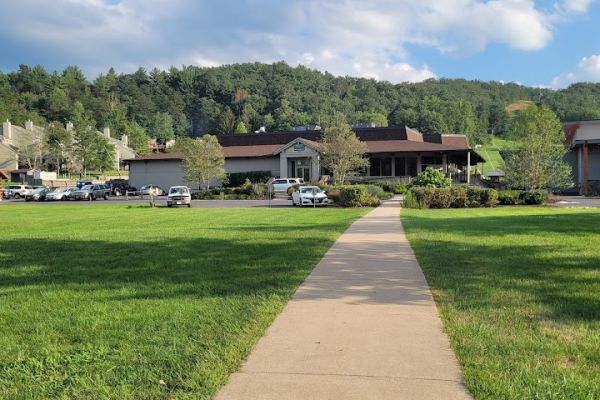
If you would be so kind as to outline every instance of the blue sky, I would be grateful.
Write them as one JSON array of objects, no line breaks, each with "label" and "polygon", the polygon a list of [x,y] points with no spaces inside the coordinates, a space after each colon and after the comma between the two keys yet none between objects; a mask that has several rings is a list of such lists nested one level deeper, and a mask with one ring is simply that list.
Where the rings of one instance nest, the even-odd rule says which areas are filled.
[{"label": "blue sky", "polygon": [[393,82],[418,81],[429,78],[457,78],[517,82],[525,85],[561,88],[578,81],[600,82],[600,4],[595,0],[532,1],[528,0],[285,0],[19,0],[3,3],[3,22],[0,27],[0,70],[6,72],[16,70],[19,64],[41,64],[51,70],[61,70],[68,65],[79,65],[90,79],[112,67],[121,72],[131,72],[141,66],[147,69],[186,65],[211,66],[240,62],[271,62],[283,60],[292,65],[300,64],[334,74],[377,78]]}]

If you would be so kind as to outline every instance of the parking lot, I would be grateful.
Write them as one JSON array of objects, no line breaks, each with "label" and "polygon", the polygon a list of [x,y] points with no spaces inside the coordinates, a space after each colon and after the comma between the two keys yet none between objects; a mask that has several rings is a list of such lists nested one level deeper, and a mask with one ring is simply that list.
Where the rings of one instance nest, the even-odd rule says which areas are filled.
[{"label": "parking lot", "polygon": [[[27,202],[23,199],[10,199],[0,201],[0,206],[8,206],[16,204],[29,204],[39,206],[55,206],[70,205],[93,206],[100,204],[127,205],[149,205],[150,199],[147,195],[142,198],[138,196],[127,199],[123,196],[119,197],[111,197],[107,200],[83,201],[35,201]],[[288,207],[292,207],[292,200],[277,198],[270,201],[268,200],[191,200],[191,208],[252,208],[259,207],[266,208],[270,207],[275,208]],[[159,196],[155,198],[155,205],[159,207],[166,207],[166,196]]]}]

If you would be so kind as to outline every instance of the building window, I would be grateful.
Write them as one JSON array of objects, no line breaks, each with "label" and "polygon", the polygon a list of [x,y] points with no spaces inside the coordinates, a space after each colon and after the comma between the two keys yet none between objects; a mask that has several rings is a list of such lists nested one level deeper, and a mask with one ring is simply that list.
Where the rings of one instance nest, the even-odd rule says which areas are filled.
[{"label": "building window", "polygon": [[370,176],[392,176],[392,158],[370,158]]},{"label": "building window", "polygon": [[381,159],[377,158],[371,158],[370,161],[370,176],[381,176]]},{"label": "building window", "polygon": [[411,158],[407,158],[407,176],[413,177],[417,176],[417,165],[418,165],[416,157],[409,157]]},{"label": "building window", "polygon": [[381,176],[392,176],[392,158],[385,158],[381,160]]},{"label": "building window", "polygon": [[395,176],[406,176],[406,158],[404,157],[399,157],[395,158]]}]

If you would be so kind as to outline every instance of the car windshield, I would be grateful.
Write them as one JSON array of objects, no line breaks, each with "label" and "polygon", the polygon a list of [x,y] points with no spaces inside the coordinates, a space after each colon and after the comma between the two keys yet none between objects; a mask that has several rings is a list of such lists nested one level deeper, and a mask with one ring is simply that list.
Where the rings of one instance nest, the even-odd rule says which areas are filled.
[{"label": "car windshield", "polygon": [[189,193],[188,189],[185,187],[174,187],[170,189],[169,194],[185,194]]},{"label": "car windshield", "polygon": [[306,193],[313,193],[313,190],[315,194],[316,194],[321,192],[320,188],[314,187],[303,187],[305,188],[301,188],[301,193],[305,194]]},{"label": "car windshield", "polygon": [[93,189],[93,185],[86,185],[82,187],[82,190],[91,190]]}]

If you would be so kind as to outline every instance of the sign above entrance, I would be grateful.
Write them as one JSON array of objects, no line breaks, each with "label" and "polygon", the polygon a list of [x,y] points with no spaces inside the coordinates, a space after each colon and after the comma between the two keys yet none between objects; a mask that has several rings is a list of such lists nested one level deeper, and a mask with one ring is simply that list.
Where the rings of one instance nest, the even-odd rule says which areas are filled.
[{"label": "sign above entrance", "polygon": [[296,152],[300,152],[305,151],[306,145],[302,143],[295,143],[293,147],[293,150]]}]

